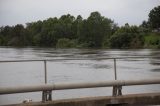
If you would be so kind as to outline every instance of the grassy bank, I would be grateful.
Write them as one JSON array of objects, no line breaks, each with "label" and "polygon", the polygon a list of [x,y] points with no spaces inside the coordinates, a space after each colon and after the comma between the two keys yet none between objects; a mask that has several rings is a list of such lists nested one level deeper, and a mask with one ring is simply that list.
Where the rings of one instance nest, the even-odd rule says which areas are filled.
[{"label": "grassy bank", "polygon": [[145,41],[144,48],[160,48],[160,33],[149,33],[144,37]]}]

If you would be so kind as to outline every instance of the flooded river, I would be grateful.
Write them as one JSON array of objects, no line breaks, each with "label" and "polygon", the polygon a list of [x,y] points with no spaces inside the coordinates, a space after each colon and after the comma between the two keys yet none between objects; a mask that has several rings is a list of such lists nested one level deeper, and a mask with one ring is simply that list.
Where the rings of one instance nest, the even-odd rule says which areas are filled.
[{"label": "flooded river", "polygon": [[[54,83],[73,82],[90,82],[101,81],[114,80],[114,66],[112,58],[108,60],[106,59],[96,59],[99,58],[134,57],[151,56],[156,57],[160,57],[160,50],[144,49],[133,50],[133,49],[129,50],[107,49],[65,49],[43,48],[12,48],[0,47],[0,60],[25,60],[32,59],[30,60],[37,59],[69,59],[73,58],[76,59],[80,59],[84,58],[86,60],[71,60],[51,61],[47,62],[47,67],[48,77],[47,79],[50,84]],[[24,62],[4,63],[0,63],[0,87],[4,87],[29,85],[44,84],[44,63],[39,61],[40,62]],[[145,79],[160,78],[160,58],[127,58],[123,59],[117,59],[117,78],[126,80],[129,79]],[[55,99],[78,98],[82,97],[101,96],[112,95],[112,88],[107,88],[102,88],[83,89],[71,90],[65,90],[53,91],[52,95],[54,100]],[[25,99],[31,99],[34,101],[40,101],[42,92],[37,92],[35,93],[27,93],[4,95],[0,95],[0,105],[6,104],[21,103]],[[160,92],[160,85],[147,85],[145,86],[123,87],[122,93],[125,94],[137,93],[154,92]]]}]

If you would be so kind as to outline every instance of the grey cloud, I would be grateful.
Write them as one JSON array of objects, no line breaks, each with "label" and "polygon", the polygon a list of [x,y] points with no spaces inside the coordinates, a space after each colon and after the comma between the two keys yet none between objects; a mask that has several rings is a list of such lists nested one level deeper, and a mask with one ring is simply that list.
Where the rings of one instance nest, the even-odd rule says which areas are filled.
[{"label": "grey cloud", "polygon": [[60,17],[61,15],[69,13],[75,16],[79,14],[86,18],[89,16],[90,12],[97,11],[98,11],[104,16],[108,17],[112,19],[120,25],[122,25],[127,22],[130,24],[134,24],[139,25],[143,20],[147,20],[149,11],[156,6],[160,4],[160,0],[0,0],[0,26],[5,25],[25,24],[26,22],[30,22],[34,21],[41,20],[51,17]]}]

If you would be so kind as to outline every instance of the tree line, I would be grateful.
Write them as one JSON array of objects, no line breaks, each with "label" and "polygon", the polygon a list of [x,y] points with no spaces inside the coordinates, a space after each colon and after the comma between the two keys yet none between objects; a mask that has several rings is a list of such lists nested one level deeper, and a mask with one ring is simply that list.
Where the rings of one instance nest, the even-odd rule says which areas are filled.
[{"label": "tree line", "polygon": [[[42,46],[47,47],[68,48],[122,48],[140,48],[144,47],[145,43],[145,37],[149,32],[150,34],[153,29],[157,29],[160,28],[160,6],[158,6],[151,10],[150,12],[148,21],[143,21],[141,25],[139,26],[130,26],[130,25],[126,23],[125,25],[120,27],[112,20],[103,16],[98,12],[92,12],[88,18],[87,19],[83,19],[81,15],[79,15],[75,17],[69,14],[65,15],[63,15],[59,18],[55,17],[53,18],[49,18],[46,20],[28,23],[24,27],[22,24],[18,24],[14,26],[4,26],[0,27],[0,46]],[[159,46],[160,44],[160,39],[158,42]]]}]

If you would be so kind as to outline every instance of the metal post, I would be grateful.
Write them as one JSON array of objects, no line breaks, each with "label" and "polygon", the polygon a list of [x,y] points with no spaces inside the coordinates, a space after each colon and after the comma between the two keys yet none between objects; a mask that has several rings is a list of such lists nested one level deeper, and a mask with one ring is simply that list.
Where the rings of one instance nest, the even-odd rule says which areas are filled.
[{"label": "metal post", "polygon": [[[43,91],[42,94],[42,100],[43,102],[52,100],[52,91]],[[47,84],[47,62],[48,61],[44,60],[44,74],[45,80],[45,84]]]},{"label": "metal post", "polygon": [[52,99],[52,90],[47,90],[49,91],[43,91],[42,94],[42,102],[51,101]]},{"label": "metal post", "polygon": [[122,86],[120,84],[117,89],[117,95],[120,96],[122,95]]},{"label": "metal post", "polygon": [[113,86],[112,95],[113,96],[117,96],[117,86]]},{"label": "metal post", "polygon": [[44,72],[45,70],[44,75],[45,73],[44,77],[45,75],[45,84],[47,84],[47,64],[45,59],[44,62]]},{"label": "metal post", "polygon": [[116,58],[114,58],[114,70],[115,80],[117,80],[117,76],[116,63]]},{"label": "metal post", "polygon": [[[122,91],[120,90],[122,90],[122,86],[113,86],[113,90],[112,94],[113,96],[117,96],[122,95]],[[117,79],[117,70],[116,67],[117,69],[116,64],[116,58],[114,58],[114,76],[116,81]]]}]

